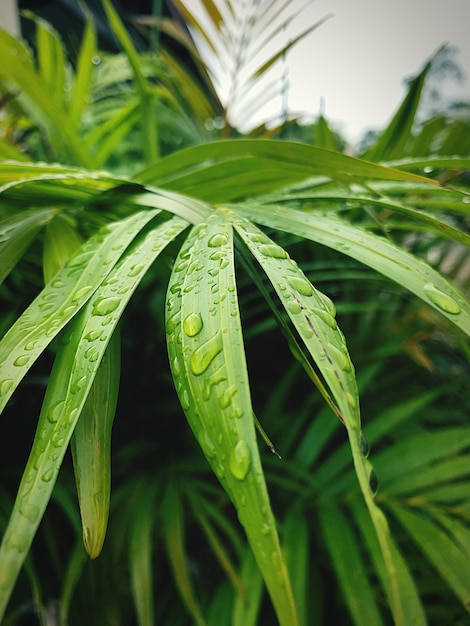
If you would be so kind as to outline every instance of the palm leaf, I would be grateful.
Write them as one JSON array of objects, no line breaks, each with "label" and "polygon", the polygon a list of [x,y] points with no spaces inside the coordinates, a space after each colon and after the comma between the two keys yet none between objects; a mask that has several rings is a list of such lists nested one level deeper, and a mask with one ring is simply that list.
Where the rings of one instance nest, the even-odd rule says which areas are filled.
[{"label": "palm leaf", "polygon": [[281,624],[297,624],[296,611],[261,468],[251,406],[234,280],[233,257],[231,227],[224,214],[215,211],[206,221],[193,228],[176,261],[170,281],[167,304],[167,341],[172,371],[180,401],[191,427],[215,473],[234,502],[240,519],[265,580]]}]

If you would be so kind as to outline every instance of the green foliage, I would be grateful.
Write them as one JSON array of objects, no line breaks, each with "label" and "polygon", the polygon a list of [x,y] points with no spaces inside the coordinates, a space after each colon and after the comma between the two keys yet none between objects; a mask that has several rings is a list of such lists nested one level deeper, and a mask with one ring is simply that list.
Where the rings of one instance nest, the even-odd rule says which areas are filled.
[{"label": "green foliage", "polygon": [[[52,602],[61,624],[96,623],[252,625],[277,621],[283,626],[327,624],[463,624],[469,604],[469,518],[468,339],[470,328],[467,261],[456,267],[447,255],[468,247],[468,126],[462,118],[449,130],[440,118],[416,125],[421,92],[432,62],[416,77],[394,119],[361,159],[344,155],[324,117],[315,126],[316,145],[261,139],[209,139],[206,115],[218,112],[212,85],[203,104],[191,100],[202,85],[194,80],[182,97],[175,88],[189,72],[165,50],[154,59],[138,53],[109,0],[104,1],[105,12],[125,55],[98,58],[94,25],[88,20],[74,70],[68,65],[59,36],[38,19],[36,60],[22,42],[0,33],[1,84],[11,100],[2,121],[0,180],[0,260],[1,276],[0,407],[4,414],[6,450],[16,441],[20,460],[8,458],[0,494],[0,613],[7,624],[17,624],[28,601],[43,622]],[[185,18],[214,48],[225,43],[222,26],[234,18],[232,3],[210,2],[205,5],[218,37],[212,38],[180,2]],[[289,20],[271,4],[247,34],[267,25],[276,31]],[[39,371],[42,388],[35,408],[17,409]],[[288,50],[284,44],[249,78],[248,88]],[[205,459],[184,432],[183,412]],[[169,149],[163,136],[184,128]],[[258,446],[256,430],[276,455]],[[64,518],[69,549],[61,551]],[[49,557],[34,559],[39,544]],[[30,451],[22,440],[35,432]],[[263,581],[273,605],[265,601]]]}]

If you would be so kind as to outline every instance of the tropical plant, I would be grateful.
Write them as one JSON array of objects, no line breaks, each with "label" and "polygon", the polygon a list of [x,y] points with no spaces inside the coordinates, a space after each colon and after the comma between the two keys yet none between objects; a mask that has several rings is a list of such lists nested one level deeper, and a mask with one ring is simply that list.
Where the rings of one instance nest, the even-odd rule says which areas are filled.
[{"label": "tropical plant", "polygon": [[[395,118],[361,160],[332,150],[334,137],[323,117],[317,122],[316,146],[284,141],[246,139],[203,142],[205,112],[192,118],[170,87],[182,76],[137,53],[110,1],[103,0],[109,22],[126,55],[104,61],[119,80],[103,85],[93,25],[88,22],[74,73],[66,63],[59,37],[43,22],[37,21],[37,62],[21,42],[2,32],[0,76],[9,105],[0,149],[6,160],[0,165],[2,297],[0,403],[8,424],[23,418],[14,403],[36,379],[46,386],[30,453],[21,441],[20,485],[10,467],[1,493],[0,612],[8,624],[20,623],[25,595],[5,613],[22,566],[31,584],[33,601],[44,623],[47,611],[56,611],[58,623],[74,623],[73,602],[92,607],[92,623],[265,624],[275,619],[263,599],[263,579],[280,625],[327,623],[331,610],[321,598],[334,598],[336,622],[386,624],[464,623],[463,610],[469,607],[468,500],[469,448],[466,334],[470,333],[470,302],[452,279],[459,268],[448,263],[439,271],[431,264],[458,247],[468,248],[468,157],[465,120],[453,136],[440,124],[425,123],[417,135],[413,125],[429,63],[413,82]],[[164,116],[189,122],[181,142],[197,144],[159,158]],[[31,558],[34,537],[42,525],[59,592],[42,588],[43,559]],[[202,537],[228,580],[205,583],[205,558],[198,558]],[[116,451],[111,491],[111,434],[124,427],[124,442],[136,435],[139,413],[144,414],[142,437]],[[180,406],[207,461],[199,458],[187,437],[171,427]],[[220,32],[233,3],[205,3]],[[74,545],[64,560],[56,527],[65,519]],[[367,439],[374,447],[373,470],[361,424],[360,399],[367,410]],[[80,513],[76,510],[66,453],[70,445]],[[162,372],[166,348],[178,405]],[[139,399],[139,379],[150,385],[151,406]],[[439,588],[443,581],[463,604],[462,612]],[[51,498],[61,512],[40,525]],[[245,545],[229,502],[233,503],[250,548]],[[452,398],[459,398],[459,408],[444,418]],[[275,455],[259,450],[256,431]],[[324,570],[336,576],[337,586],[324,583]],[[226,495],[211,480],[208,464],[224,488]],[[119,386],[123,408],[114,423]],[[155,586],[166,591],[161,601],[154,601]],[[149,425],[156,412],[163,426]],[[167,564],[155,569],[154,554]],[[128,603],[132,593],[136,618]],[[60,597],[55,605],[42,599]]]}]

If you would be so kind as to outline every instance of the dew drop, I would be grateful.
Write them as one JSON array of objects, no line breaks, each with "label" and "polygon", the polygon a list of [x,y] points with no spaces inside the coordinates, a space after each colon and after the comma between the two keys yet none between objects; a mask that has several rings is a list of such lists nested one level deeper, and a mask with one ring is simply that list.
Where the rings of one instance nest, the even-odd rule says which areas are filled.
[{"label": "dew drop", "polygon": [[311,296],[313,293],[313,287],[310,282],[306,279],[299,276],[290,278],[288,282],[289,282],[290,286],[300,293],[301,295],[306,296]]},{"label": "dew drop", "polygon": [[73,302],[77,302],[83,298],[89,293],[92,288],[91,286],[85,286],[79,289],[73,294],[72,299]]},{"label": "dew drop", "polygon": [[229,467],[232,474],[237,480],[245,480],[251,465],[251,454],[249,446],[244,440],[240,440],[230,454],[229,463]]},{"label": "dew drop", "polygon": [[174,333],[178,326],[179,318],[179,313],[177,313],[167,319],[166,324],[166,333],[170,335]]},{"label": "dew drop", "polygon": [[180,272],[184,270],[187,266],[188,265],[188,261],[186,260],[182,260],[174,266],[174,271],[176,272]]},{"label": "dew drop", "polygon": [[287,310],[292,314],[297,314],[301,312],[302,310],[301,306],[295,301],[290,301],[286,306]]},{"label": "dew drop", "polygon": [[280,259],[288,259],[289,256],[286,250],[276,244],[264,244],[259,246],[259,252],[265,256]]},{"label": "dew drop", "polygon": [[20,514],[32,522],[36,522],[38,519],[40,514],[40,510],[38,506],[26,501],[21,503],[19,509]]},{"label": "dew drop", "polygon": [[91,362],[96,362],[98,359],[100,355],[100,351],[96,346],[92,346],[85,351],[84,356],[86,358]]},{"label": "dew drop", "polygon": [[357,408],[357,401],[355,397],[350,392],[346,392],[346,395],[349,406],[353,409]]},{"label": "dew drop", "polygon": [[173,373],[175,376],[179,376],[181,372],[181,370],[179,362],[178,357],[174,357],[173,361],[172,362],[172,369]]},{"label": "dew drop", "polygon": [[81,388],[82,389],[86,382],[86,376],[82,376],[82,377],[75,381],[70,390],[73,394],[78,392]]},{"label": "dew drop", "polygon": [[30,351],[34,349],[38,342],[39,341],[35,340],[27,343],[24,347],[25,350]]},{"label": "dew drop", "polygon": [[214,252],[209,256],[210,260],[217,261],[222,259],[225,257],[225,253],[222,251],[217,251],[215,252]]},{"label": "dew drop", "polygon": [[234,385],[232,385],[225,390],[219,398],[219,403],[221,408],[224,409],[228,407],[231,404],[233,396],[237,393],[238,388]]},{"label": "dew drop", "polygon": [[337,324],[336,319],[325,310],[319,309],[315,309],[314,311],[316,316],[317,316],[328,326],[333,330],[337,330]]},{"label": "dew drop", "polygon": [[370,449],[369,444],[367,439],[363,433],[361,433],[360,438],[359,447],[360,445],[360,450],[363,456],[366,458],[369,456]]},{"label": "dew drop", "polygon": [[180,396],[180,402],[183,409],[184,410],[188,410],[190,407],[190,403],[188,391],[184,389]]},{"label": "dew drop", "polygon": [[92,314],[102,316],[108,315],[117,309],[121,301],[118,297],[110,297],[104,298],[100,297],[94,302]]},{"label": "dew drop", "polygon": [[48,421],[52,423],[56,423],[60,417],[62,413],[65,403],[65,401],[59,401],[50,407],[49,412],[48,410],[47,417]]},{"label": "dew drop", "polygon": [[369,487],[373,495],[376,495],[378,488],[379,485],[377,476],[374,470],[372,468],[369,474]]},{"label": "dew drop", "polygon": [[90,342],[95,341],[99,339],[103,333],[103,330],[94,330],[87,333],[84,337],[84,339]]},{"label": "dew drop", "polygon": [[222,233],[220,233],[212,236],[208,241],[208,246],[213,248],[218,247],[224,246],[228,243],[228,239],[226,235]]},{"label": "dew drop", "polygon": [[222,341],[222,336],[219,330],[213,337],[194,351],[190,359],[190,366],[191,370],[194,375],[200,375],[204,373],[218,354],[222,351],[223,346]]},{"label": "dew drop", "polygon": [[318,292],[318,296],[319,295],[321,300],[328,312],[333,318],[336,317],[336,307],[333,301],[326,295],[320,292]]},{"label": "dew drop", "polygon": [[209,459],[212,459],[216,457],[216,450],[214,445],[212,441],[207,432],[208,431],[204,431],[203,445],[204,451],[206,455]]},{"label": "dew drop", "polygon": [[13,365],[15,366],[19,366],[19,367],[23,366],[27,364],[30,358],[30,357],[26,355],[22,355],[18,357],[17,357],[14,362]]},{"label": "dew drop", "polygon": [[52,480],[53,476],[53,471],[54,470],[50,469],[42,475],[42,481],[46,482],[50,482]]},{"label": "dew drop", "polygon": [[337,365],[341,369],[346,372],[351,371],[351,364],[347,354],[337,348],[333,345],[329,345],[328,350],[334,361]]},{"label": "dew drop", "polygon": [[4,395],[5,394],[10,390],[14,383],[14,381],[10,379],[6,379],[0,382],[0,396]]},{"label": "dew drop", "polygon": [[134,264],[130,269],[130,271],[128,275],[130,277],[134,277],[141,273],[144,268],[144,265],[142,264]]},{"label": "dew drop", "polygon": [[461,309],[458,303],[453,298],[442,291],[436,287],[431,283],[427,283],[423,288],[430,301],[443,311],[450,314],[456,315],[460,313]]},{"label": "dew drop", "polygon": [[267,535],[270,534],[271,530],[270,526],[266,523],[263,523],[261,527],[261,532],[263,535]]},{"label": "dew drop", "polygon": [[203,322],[201,317],[199,313],[191,313],[183,320],[183,330],[187,336],[192,337],[196,336],[201,331],[203,326]]}]

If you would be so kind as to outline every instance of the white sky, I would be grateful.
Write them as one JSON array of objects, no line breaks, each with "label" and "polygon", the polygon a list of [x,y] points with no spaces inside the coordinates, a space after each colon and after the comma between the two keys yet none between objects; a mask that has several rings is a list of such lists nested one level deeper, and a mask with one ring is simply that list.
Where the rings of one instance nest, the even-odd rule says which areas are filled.
[{"label": "white sky", "polygon": [[[304,11],[302,18],[292,25],[296,31],[330,13],[335,15],[295,47],[288,56],[290,89],[288,100],[291,109],[317,115],[322,101],[324,113],[328,120],[343,123],[342,128],[351,139],[356,138],[367,127],[383,127],[397,108],[404,94],[403,78],[417,73],[436,50],[445,42],[456,46],[461,50],[456,59],[466,75],[466,81],[455,93],[470,102],[470,0],[317,0]],[[292,7],[304,6],[302,0],[292,0]],[[443,89],[452,87],[444,84]]]}]

